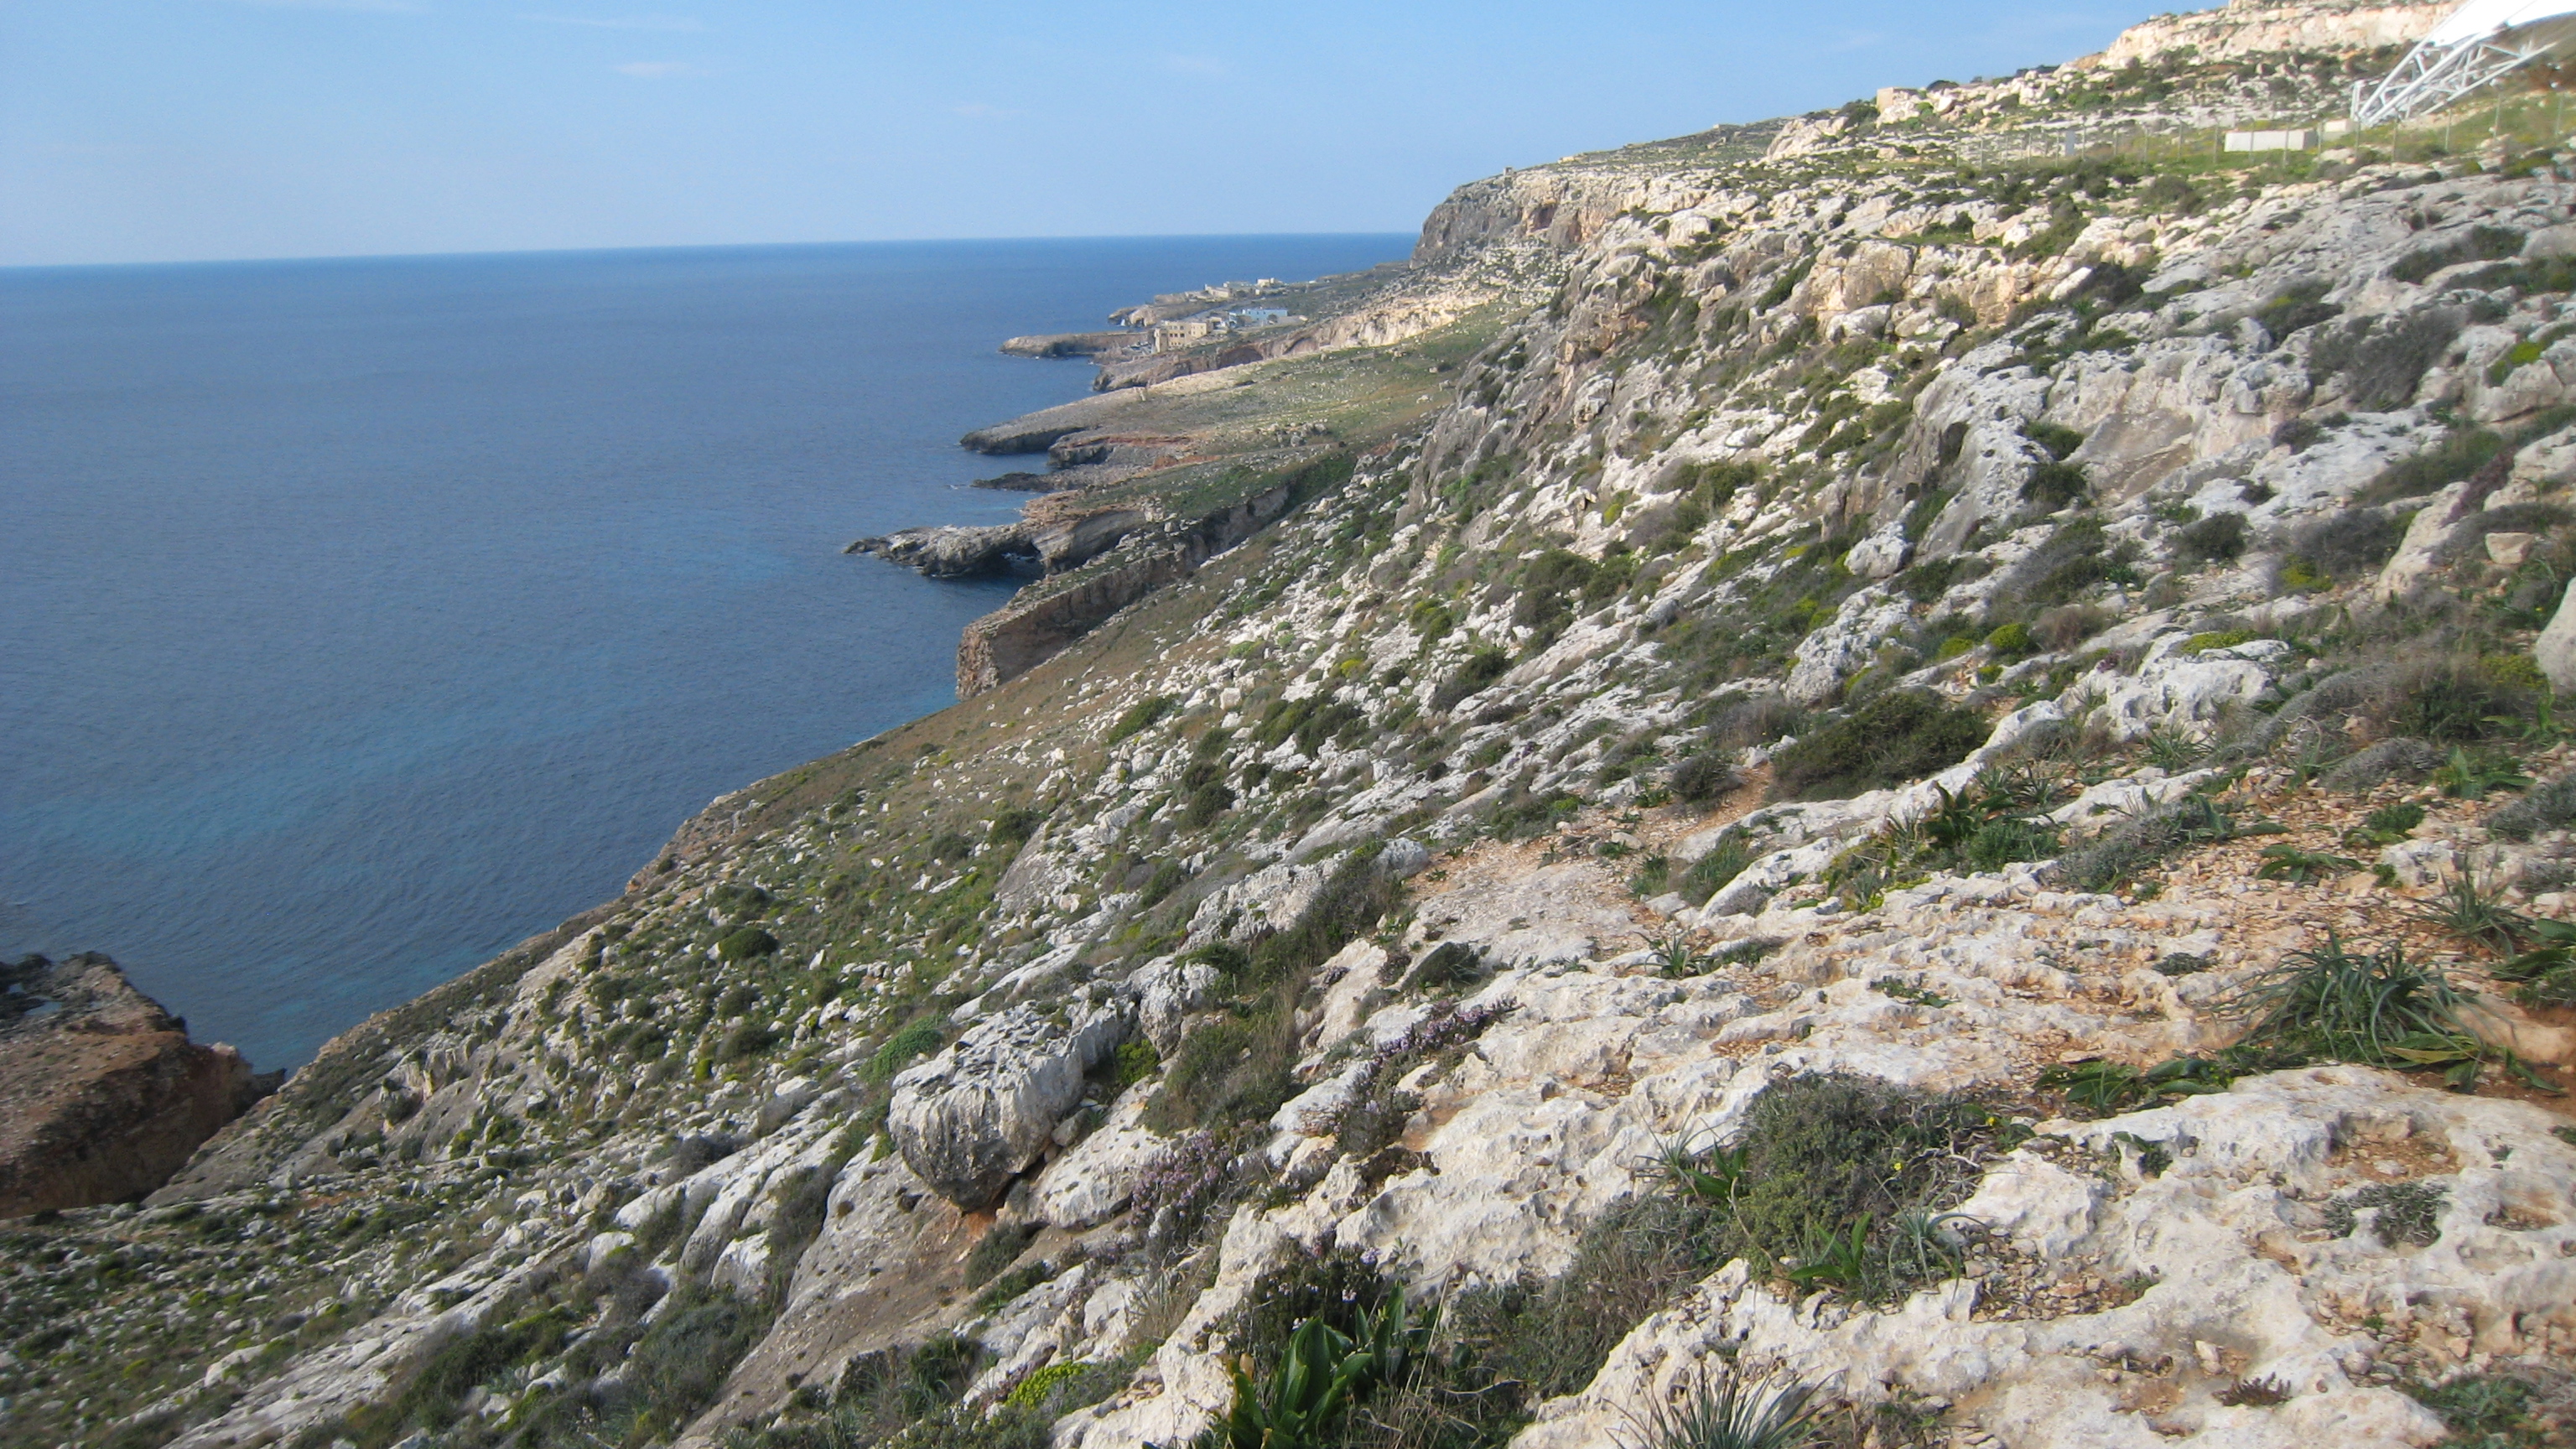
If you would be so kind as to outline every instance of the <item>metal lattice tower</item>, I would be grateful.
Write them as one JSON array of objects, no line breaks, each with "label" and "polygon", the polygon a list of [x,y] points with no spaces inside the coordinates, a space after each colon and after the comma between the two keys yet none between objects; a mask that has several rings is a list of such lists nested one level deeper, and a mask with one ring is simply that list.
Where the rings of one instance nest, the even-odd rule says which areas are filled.
[{"label": "metal lattice tower", "polygon": [[2439,110],[2576,37],[2576,0],[2469,0],[2414,46],[2390,74],[2377,82],[2354,84],[2351,118],[2357,127],[2367,127]]}]

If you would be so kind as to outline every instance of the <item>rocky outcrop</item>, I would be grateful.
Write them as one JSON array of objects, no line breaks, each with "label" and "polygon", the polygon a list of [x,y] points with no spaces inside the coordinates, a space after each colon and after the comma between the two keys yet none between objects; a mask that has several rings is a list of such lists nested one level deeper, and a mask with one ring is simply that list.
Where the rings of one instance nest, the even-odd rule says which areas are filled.
[{"label": "rocky outcrop", "polygon": [[1121,507],[1082,509],[1052,496],[1034,502],[1023,522],[993,526],[938,526],[903,530],[889,536],[858,539],[844,549],[844,553],[873,555],[914,568],[928,578],[966,578],[1013,571],[1055,573],[1075,568],[1106,552],[1149,520],[1141,509]]},{"label": "rocky outcrop", "polygon": [[1109,1057],[1131,1029],[1127,1015],[1101,994],[1072,1004],[1070,1017],[1059,1024],[1026,1007],[1011,1007],[978,1025],[936,1057],[896,1076],[888,1125],[909,1169],[934,1191],[965,1210],[989,1208],[1036,1161],[1065,1114],[1081,1100],[1085,1076]]},{"label": "rocky outcrop", "polygon": [[156,1188],[187,1162],[197,1147],[276,1084],[277,1077],[255,1078],[246,1060],[230,1046],[191,1043],[184,1024],[134,988],[110,957],[85,953],[55,964],[39,956],[0,966],[0,1217],[125,1200]]},{"label": "rocky outcrop", "polygon": [[999,350],[1006,355],[1046,359],[1087,358],[1118,352],[1137,345],[1142,339],[1138,333],[1125,331],[1032,335],[1009,338],[1001,344]]},{"label": "rocky outcrop", "polygon": [[1579,247],[1598,236],[1610,219],[1644,199],[1649,179],[1561,166],[1508,172],[1461,186],[1434,208],[1425,222],[1413,255],[1418,262],[1439,259],[1491,242],[1529,238],[1566,251]]},{"label": "rocky outcrop", "polygon": [[[1170,523],[1139,531],[1135,520],[1122,524],[1107,555],[1078,577],[974,620],[962,633],[958,653],[958,688],[961,699],[984,693],[1044,662],[1121,610],[1193,572],[1209,558],[1232,547],[1281,515],[1295,499],[1292,486],[1281,484],[1190,524]],[[1095,529],[1086,537],[1095,542],[1106,530]]]},{"label": "rocky outcrop", "polygon": [[2102,54],[2077,63],[2107,68],[2154,60],[2187,48],[2203,61],[2279,52],[2340,52],[2410,44],[2432,29],[2457,6],[2449,0],[2423,4],[2371,4],[2364,0],[2234,0],[2222,8],[2158,17],[2124,31]]},{"label": "rocky outcrop", "polygon": [[890,535],[858,539],[842,550],[850,554],[868,554],[914,568],[927,578],[967,578],[1008,571],[1017,560],[1033,567],[1037,558],[1026,523],[993,526],[936,526],[902,530]]}]

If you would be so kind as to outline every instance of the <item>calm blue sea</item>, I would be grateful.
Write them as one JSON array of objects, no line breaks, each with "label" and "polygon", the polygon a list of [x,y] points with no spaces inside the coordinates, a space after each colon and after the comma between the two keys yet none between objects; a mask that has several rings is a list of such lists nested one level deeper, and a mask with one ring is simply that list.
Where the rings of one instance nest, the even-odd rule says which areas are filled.
[{"label": "calm blue sea", "polygon": [[958,629],[1005,598],[1008,584],[938,584],[838,550],[851,538],[918,523],[1003,521],[1022,499],[959,486],[1021,462],[975,458],[953,444],[964,430],[1082,394],[1089,367],[998,357],[1005,335],[1097,327],[1112,307],[1226,278],[1308,278],[1403,256],[1409,237],[1362,236],[899,244],[0,271],[0,954],[106,950],[205,1039],[233,1041],[263,1067],[301,1063],[328,1036],[615,892],[683,819],[716,795],[950,703]]}]

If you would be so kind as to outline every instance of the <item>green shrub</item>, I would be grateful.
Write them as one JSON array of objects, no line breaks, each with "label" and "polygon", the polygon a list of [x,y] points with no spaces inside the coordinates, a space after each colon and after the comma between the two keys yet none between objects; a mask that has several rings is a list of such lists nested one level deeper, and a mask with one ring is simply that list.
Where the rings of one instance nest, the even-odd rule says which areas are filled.
[{"label": "green shrub", "polygon": [[2481,224],[2460,235],[2412,251],[2388,268],[2390,276],[2406,283],[2422,283],[2435,272],[2464,262],[2499,260],[2518,255],[2525,241],[2525,234],[2514,229]]},{"label": "green shrub", "polygon": [[996,849],[1013,851],[1033,836],[1046,820],[1046,812],[1030,807],[1009,807],[997,814],[988,825],[988,839]]},{"label": "green shrub", "polygon": [[1224,944],[1230,970],[1209,957],[1218,947],[1206,948],[1198,956],[1227,974],[1233,987],[1255,993],[1239,1014],[1200,1027],[1186,1035],[1163,1072],[1163,1083],[1144,1114],[1150,1128],[1168,1133],[1190,1128],[1253,1124],[1267,1118],[1298,1089],[1290,1073],[1298,1059],[1301,1034],[1297,1011],[1313,968],[1378,921],[1397,896],[1397,884],[1376,869],[1373,853],[1363,850],[1348,854],[1294,925],[1260,940],[1249,952]]},{"label": "green shrub", "polygon": [[1688,868],[1677,887],[1680,894],[1694,905],[1701,905],[1735,879],[1756,856],[1740,838],[1730,834],[1721,838],[1713,848]]},{"label": "green shrub", "polygon": [[1078,1398],[1089,1381],[1108,1380],[1108,1391],[1114,1392],[1117,1380],[1124,1377],[1113,1365],[1082,1361],[1052,1363],[1027,1375],[1006,1394],[1005,1405],[1028,1410],[1053,1409],[1054,1417],[1106,1396],[1106,1392],[1093,1394],[1088,1400]]},{"label": "green shrub", "polygon": [[1149,728],[1177,709],[1180,703],[1177,696],[1158,694],[1139,700],[1120,715],[1104,739],[1105,745],[1115,745]]},{"label": "green shrub", "polygon": [[2403,688],[2387,723],[2391,731],[2444,744],[2473,743],[2499,735],[2514,721],[2528,717],[2533,708],[2533,694],[2500,679],[2474,662],[2453,661],[2421,669]]},{"label": "green shrub", "polygon": [[718,958],[729,962],[769,955],[777,951],[781,943],[766,929],[746,926],[722,937],[717,946]]},{"label": "green shrub", "polygon": [[2458,307],[2434,306],[2399,316],[2349,320],[2317,333],[2310,349],[2310,374],[2321,379],[2337,372],[2345,374],[2347,401],[2355,410],[2375,412],[2404,407],[2412,400],[2424,373],[2436,362],[2466,324],[2466,313]]},{"label": "green shrub", "polygon": [[2528,791],[2519,799],[2495,812],[2486,823],[2491,834],[2516,841],[2527,841],[2535,834],[2576,824],[2576,774],[2563,774]]},{"label": "green shrub", "polygon": [[2563,1407],[2552,1413],[2542,1407],[2548,1398],[2531,1383],[2501,1372],[2466,1374],[2437,1385],[2408,1383],[2404,1390],[2437,1414],[2453,1433],[2443,1443],[2466,1449],[2550,1449],[2554,1442],[2563,1442],[2568,1428]]},{"label": "green shrub", "polygon": [[974,1301],[977,1312],[992,1312],[1056,1276],[1057,1270],[1052,1263],[1040,1258],[1014,1267],[993,1278]]},{"label": "green shrub", "polygon": [[868,1080],[883,1083],[917,1058],[939,1050],[947,1041],[939,1027],[928,1022],[915,1022],[896,1032],[869,1057],[862,1072]]},{"label": "green shrub", "polygon": [[[2136,546],[2126,540],[2116,544],[2107,540],[2099,518],[2078,515],[2059,525],[2040,545],[2010,567],[1996,587],[1990,611],[2012,603],[2026,611],[2067,602],[2084,589],[2104,580],[2134,581],[2134,571],[2128,568]],[[2004,622],[2006,615],[1990,613],[1991,622]]]},{"label": "green shrub", "polygon": [[1973,709],[1951,705],[1929,692],[1907,690],[1880,695],[1834,723],[1814,731],[1773,755],[1773,793],[1779,799],[1839,798],[1927,776],[1961,760],[1985,741],[1990,728],[1983,716]]},{"label": "green shrub", "polygon": [[1991,631],[1984,642],[1997,659],[2010,660],[2022,658],[2034,652],[2036,646],[2030,628],[2021,622],[2016,621],[2002,625]]},{"label": "green shrub", "polygon": [[2407,961],[2400,946],[2376,954],[2354,955],[2332,936],[2323,948],[2297,952],[2239,985],[2227,1001],[2227,1011],[2246,1023],[2238,1046],[2278,1052],[2298,1059],[2341,1061],[2406,1070],[2439,1066],[2453,1087],[2473,1087],[2484,1063],[2503,1055],[2468,1031],[2458,1014],[2465,1001],[2439,973]]},{"label": "green shrub", "polygon": [[1288,929],[1269,935],[1252,948],[1245,979],[1255,987],[1291,980],[1314,968],[1377,922],[1398,896],[1398,884],[1377,869],[1374,851],[1363,849],[1346,854],[1303,913]]},{"label": "green shrub", "polygon": [[715,1058],[720,1062],[730,1063],[766,1053],[781,1039],[781,1033],[763,1023],[746,1020],[733,1028],[719,1045]]},{"label": "green shrub", "polygon": [[2440,1238],[2439,1216],[2447,1194],[2438,1184],[2420,1181],[2369,1184],[2331,1200],[2327,1208],[2325,1229],[2336,1237],[2350,1237],[2358,1227],[2358,1211],[2377,1208],[2374,1233],[2385,1247],[2428,1247]]},{"label": "green shrub", "polygon": [[2249,541],[2245,517],[2240,512],[2217,513],[2181,529],[2174,535],[2177,555],[2195,561],[2210,562],[2234,560],[2245,552]]},{"label": "green shrub", "polygon": [[637,1396],[647,1404],[650,1417],[676,1430],[714,1400],[733,1368],[766,1326],[765,1315],[730,1294],[710,1293],[686,1286],[676,1291],[674,1301],[661,1309],[628,1358],[627,1378]]},{"label": "green shrub", "polygon": [[978,1287],[992,1280],[1020,1258],[1038,1231],[1034,1225],[1006,1225],[995,1224],[970,1248],[963,1262],[963,1276],[966,1287]]},{"label": "green shrub", "polygon": [[1705,805],[1725,796],[1737,787],[1741,779],[1727,752],[1703,751],[1687,758],[1673,768],[1668,781],[1669,790],[1675,799],[1690,805]]},{"label": "green shrub", "polygon": [[1160,1057],[1150,1040],[1138,1035],[1121,1044],[1115,1053],[1113,1079],[1117,1088],[1122,1091],[1152,1077],[1161,1067]]},{"label": "green shrub", "polygon": [[1564,549],[1549,549],[1524,567],[1513,617],[1515,623],[1533,629],[1540,640],[1552,639],[1572,619],[1574,602],[1592,582],[1599,567],[1590,560]]},{"label": "green shrub", "polygon": [[1182,828],[1194,830],[1204,828],[1236,804],[1237,798],[1234,791],[1221,781],[1209,781],[1196,787],[1188,794],[1181,818]]},{"label": "green shrub", "polygon": [[1438,993],[1462,989],[1481,981],[1486,974],[1482,953],[1477,948],[1458,942],[1445,942],[1430,950],[1415,964],[1402,983],[1404,988]]},{"label": "green shrub", "polygon": [[2232,839],[2233,825],[2205,796],[2191,795],[2112,828],[2081,849],[2064,856],[2063,869],[2077,889],[2089,892],[2107,891],[2130,879],[2134,874],[2187,849]]},{"label": "green shrub", "polygon": [[1717,1209],[1703,1228],[1720,1258],[1744,1256],[1761,1272],[1838,1287],[1855,1298],[1882,1301],[1914,1286],[1956,1275],[1958,1261],[1941,1239],[1939,1215],[1972,1193],[1982,1174],[1981,1159],[2027,1135],[1979,1103],[1849,1075],[1819,1073],[1772,1084],[1756,1099],[1735,1142],[1729,1147],[1667,1152],[1664,1169],[1674,1192]]},{"label": "green shrub", "polygon": [[[2367,506],[2427,494],[2473,475],[2510,449],[2510,440],[2488,429],[2475,428],[2451,433],[2433,447],[2387,466],[2355,498],[2355,504]],[[2310,546],[2302,540],[2297,546],[2304,552]],[[2386,552],[2393,552],[2396,540],[2391,539]]]},{"label": "green shrub", "polygon": [[1447,710],[1501,678],[1510,669],[1510,657],[1502,648],[1488,644],[1475,649],[1451,676],[1435,689],[1431,706],[1436,710]]},{"label": "green shrub", "polygon": [[2047,453],[2051,460],[2062,461],[2072,454],[2083,442],[2086,435],[2074,429],[2040,420],[2035,420],[2024,424],[2024,434]]},{"label": "green shrub", "polygon": [[2079,464],[2053,460],[2036,465],[2021,489],[2022,498],[2038,505],[2046,511],[2055,512],[2080,502],[2089,496],[2089,480],[2086,470]]},{"label": "green shrub", "polygon": [[2231,648],[2251,642],[2258,637],[2252,630],[2240,629],[2199,632],[2188,637],[2176,652],[2195,656],[2212,650]]},{"label": "green shrub", "polygon": [[2330,287],[2321,280],[2310,280],[2295,284],[2268,302],[2253,316],[2277,342],[2287,340],[2292,334],[2340,315],[2341,307],[2319,300]]}]

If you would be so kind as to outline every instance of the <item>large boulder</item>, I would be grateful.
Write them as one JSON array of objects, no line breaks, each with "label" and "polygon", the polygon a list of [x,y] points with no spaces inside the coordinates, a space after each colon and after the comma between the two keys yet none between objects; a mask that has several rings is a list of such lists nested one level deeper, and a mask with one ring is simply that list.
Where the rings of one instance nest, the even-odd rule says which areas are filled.
[{"label": "large boulder", "polygon": [[38,956],[0,965],[0,1217],[119,1201],[158,1187],[187,1162],[198,1146],[276,1084],[276,1078],[254,1078],[248,1063],[231,1046],[192,1043],[183,1023],[131,986],[110,957],[85,953],[56,964]]},{"label": "large boulder", "polygon": [[2535,660],[2554,688],[2562,692],[2576,690],[2576,603],[2576,589],[2570,589],[2562,598],[2550,621],[2536,640],[2533,650]]},{"label": "large boulder", "polygon": [[1041,1154],[1059,1121],[1082,1099],[1085,1076],[1109,1057],[1130,1033],[1130,1022],[1123,1010],[1103,993],[1097,999],[1069,1002],[1065,1020],[1056,1021],[1025,1004],[1007,1008],[977,1025],[946,1050],[896,1076],[888,1124],[909,1169],[934,1190],[964,1210],[992,1207]]}]

